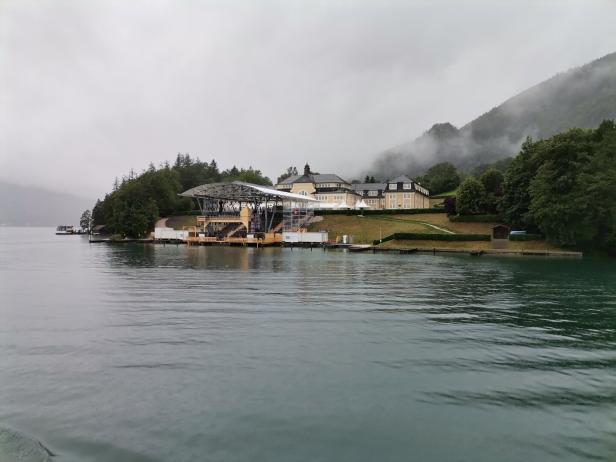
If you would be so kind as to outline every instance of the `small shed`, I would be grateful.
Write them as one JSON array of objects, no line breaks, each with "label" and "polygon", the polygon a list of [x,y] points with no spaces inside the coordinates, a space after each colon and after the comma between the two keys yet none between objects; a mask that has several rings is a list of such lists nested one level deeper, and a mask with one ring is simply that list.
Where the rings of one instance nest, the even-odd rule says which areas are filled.
[{"label": "small shed", "polygon": [[508,239],[510,229],[509,227],[505,225],[500,224],[495,226],[492,229],[492,239]]},{"label": "small shed", "polygon": [[107,234],[107,232],[106,225],[102,224],[103,225],[97,225],[92,228],[92,234]]}]

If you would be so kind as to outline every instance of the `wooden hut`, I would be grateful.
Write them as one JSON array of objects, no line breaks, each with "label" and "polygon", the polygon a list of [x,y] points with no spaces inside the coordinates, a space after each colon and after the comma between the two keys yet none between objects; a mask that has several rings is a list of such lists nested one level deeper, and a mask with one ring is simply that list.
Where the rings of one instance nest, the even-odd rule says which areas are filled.
[{"label": "wooden hut", "polygon": [[493,227],[492,228],[492,239],[508,239],[510,231],[509,227],[505,225],[500,224]]}]

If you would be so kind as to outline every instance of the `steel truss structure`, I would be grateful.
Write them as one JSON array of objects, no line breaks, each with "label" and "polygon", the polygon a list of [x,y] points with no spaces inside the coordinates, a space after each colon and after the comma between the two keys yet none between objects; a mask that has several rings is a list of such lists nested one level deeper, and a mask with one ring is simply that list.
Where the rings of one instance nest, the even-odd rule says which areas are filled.
[{"label": "steel truss structure", "polygon": [[250,227],[249,232],[271,232],[282,228],[286,231],[296,231],[308,223],[309,219],[308,215],[312,216],[312,210],[308,211],[307,204],[319,202],[312,197],[286,192],[263,186],[237,181],[230,183],[214,183],[201,185],[188,190],[179,195],[196,200],[203,217],[239,215],[243,207],[251,210]]}]

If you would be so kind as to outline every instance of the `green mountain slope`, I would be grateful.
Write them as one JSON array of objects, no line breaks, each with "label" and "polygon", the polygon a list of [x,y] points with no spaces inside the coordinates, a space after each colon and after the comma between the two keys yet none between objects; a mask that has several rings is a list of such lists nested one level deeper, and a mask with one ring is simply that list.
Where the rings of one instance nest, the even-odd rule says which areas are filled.
[{"label": "green mountain slope", "polygon": [[523,140],[528,136],[538,139],[545,138],[572,127],[590,128],[595,127],[604,119],[616,119],[616,53],[612,53],[590,63],[557,75],[513,97],[459,129],[448,123],[437,124],[416,140],[387,150],[378,157],[371,171],[385,177],[401,172],[416,175],[437,162],[448,161],[465,170],[470,170],[479,165],[514,155],[518,150]]}]

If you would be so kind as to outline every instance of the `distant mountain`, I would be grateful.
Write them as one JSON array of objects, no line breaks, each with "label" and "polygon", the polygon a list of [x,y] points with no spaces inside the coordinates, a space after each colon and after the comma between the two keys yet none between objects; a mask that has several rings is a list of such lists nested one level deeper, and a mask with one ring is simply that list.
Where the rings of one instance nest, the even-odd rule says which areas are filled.
[{"label": "distant mountain", "polygon": [[527,135],[537,139],[545,138],[572,127],[589,128],[596,127],[603,119],[616,119],[616,53],[612,53],[590,63],[557,75],[513,97],[459,129],[448,123],[437,124],[414,141],[386,150],[375,161],[370,173],[385,177],[404,173],[416,175],[438,162],[449,161],[461,169],[468,171],[479,165],[492,162],[516,154]]},{"label": "distant mountain", "polygon": [[55,226],[61,224],[67,224],[78,225],[81,214],[84,210],[92,208],[96,201],[68,194],[55,192],[40,188],[22,186],[0,182],[0,226]]}]

